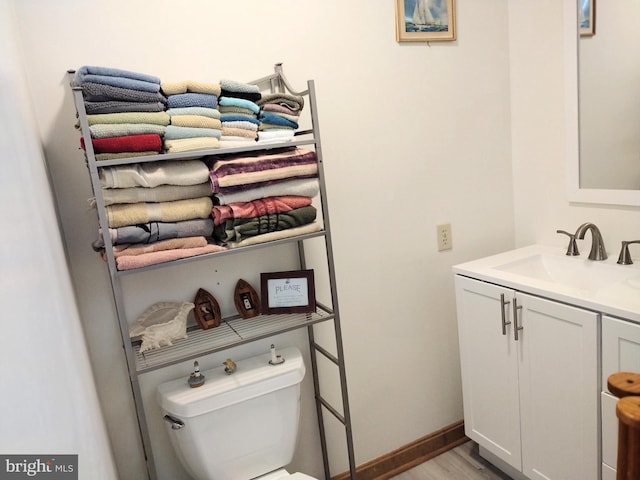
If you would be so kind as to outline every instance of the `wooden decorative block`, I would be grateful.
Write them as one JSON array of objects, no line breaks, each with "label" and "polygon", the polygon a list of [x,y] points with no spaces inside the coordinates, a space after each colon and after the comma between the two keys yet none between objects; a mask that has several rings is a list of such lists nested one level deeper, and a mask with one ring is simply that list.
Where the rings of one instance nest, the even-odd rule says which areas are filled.
[{"label": "wooden decorative block", "polygon": [[201,328],[205,330],[211,328],[219,326],[221,322],[221,311],[218,303],[214,297],[207,291],[201,288],[197,292],[194,302],[195,306],[194,315]]},{"label": "wooden decorative block", "polygon": [[234,296],[234,303],[237,310],[241,317],[245,319],[254,317],[260,314],[260,301],[257,293],[253,287],[247,282],[240,278],[236,284]]}]

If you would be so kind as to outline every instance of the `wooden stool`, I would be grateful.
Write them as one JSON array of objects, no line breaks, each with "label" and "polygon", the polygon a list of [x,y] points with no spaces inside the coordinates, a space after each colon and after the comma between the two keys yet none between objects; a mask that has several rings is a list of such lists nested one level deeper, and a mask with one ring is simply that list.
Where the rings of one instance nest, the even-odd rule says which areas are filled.
[{"label": "wooden stool", "polygon": [[616,412],[619,422],[617,470],[617,480],[640,480],[640,374],[625,372],[619,372],[608,377],[608,387],[610,392],[620,398],[617,403]]},{"label": "wooden stool", "polygon": [[632,395],[640,396],[640,374],[627,372],[619,372],[610,375],[607,380],[608,388],[611,393],[617,397],[621,398]]}]

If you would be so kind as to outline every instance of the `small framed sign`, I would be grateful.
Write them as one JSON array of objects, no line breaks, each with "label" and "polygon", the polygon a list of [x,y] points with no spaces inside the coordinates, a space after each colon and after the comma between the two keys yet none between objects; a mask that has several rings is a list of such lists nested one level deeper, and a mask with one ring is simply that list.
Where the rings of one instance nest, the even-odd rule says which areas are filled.
[{"label": "small framed sign", "polygon": [[313,270],[300,270],[294,271],[261,273],[261,288],[262,314],[295,313],[307,313],[315,311],[315,290]]}]

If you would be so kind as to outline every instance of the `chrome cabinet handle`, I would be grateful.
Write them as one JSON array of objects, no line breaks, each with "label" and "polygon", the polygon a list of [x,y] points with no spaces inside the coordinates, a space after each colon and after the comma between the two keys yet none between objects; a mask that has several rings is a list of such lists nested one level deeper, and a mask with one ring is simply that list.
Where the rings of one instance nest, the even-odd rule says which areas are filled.
[{"label": "chrome cabinet handle", "polygon": [[510,304],[510,301],[505,301],[505,294],[500,294],[501,308],[502,331],[502,335],[506,335],[506,326],[511,324],[512,322],[506,320],[506,316],[505,307]]},{"label": "chrome cabinet handle", "polygon": [[519,338],[518,331],[523,330],[523,326],[519,326],[518,323],[518,311],[522,309],[522,306],[518,306],[517,303],[517,299],[513,298],[513,302],[514,334],[514,340],[518,342]]}]

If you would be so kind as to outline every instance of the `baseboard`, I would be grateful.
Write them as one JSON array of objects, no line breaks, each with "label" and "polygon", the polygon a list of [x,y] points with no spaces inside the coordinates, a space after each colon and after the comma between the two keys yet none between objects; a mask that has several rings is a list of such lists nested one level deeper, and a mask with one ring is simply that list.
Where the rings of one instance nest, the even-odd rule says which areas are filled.
[{"label": "baseboard", "polygon": [[[387,480],[432,458],[469,440],[464,433],[464,424],[461,420],[406,445],[389,453],[356,467],[357,480]],[[349,472],[345,472],[336,476],[331,480],[348,480],[350,476]]]}]

